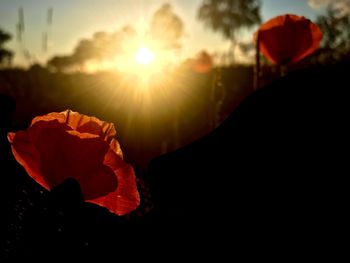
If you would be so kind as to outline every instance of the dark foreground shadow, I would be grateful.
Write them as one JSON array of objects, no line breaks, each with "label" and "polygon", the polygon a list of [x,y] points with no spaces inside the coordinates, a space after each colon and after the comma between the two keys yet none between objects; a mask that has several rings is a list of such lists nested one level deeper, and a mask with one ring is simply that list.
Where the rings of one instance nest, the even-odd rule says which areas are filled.
[{"label": "dark foreground shadow", "polygon": [[299,251],[295,246],[305,247],[324,242],[333,230],[331,221],[338,216],[341,200],[339,179],[345,160],[342,152],[345,148],[345,124],[347,103],[346,88],[349,83],[347,77],[348,64],[319,68],[291,74],[259,90],[247,98],[243,102],[219,127],[206,137],[178,150],[156,158],[149,165],[148,178],[156,203],[156,214],[170,225],[175,237],[186,237],[184,243],[198,243],[210,247],[226,247],[228,243],[242,249],[255,251],[259,248],[266,251],[284,249]]},{"label": "dark foreground shadow", "polygon": [[1,217],[1,248],[3,261],[26,259],[40,261],[63,260],[116,260],[124,258],[143,261],[159,259],[166,262],[175,259],[181,260],[206,258],[210,254],[218,262],[244,254],[248,257],[263,258],[263,254],[272,255],[283,252],[286,258],[297,253],[310,252],[311,246],[325,241],[330,233],[330,225],[338,215],[342,198],[338,179],[342,174],[342,165],[345,159],[342,149],[345,144],[344,126],[346,111],[347,71],[350,65],[339,65],[325,68],[319,68],[289,75],[259,90],[250,96],[215,130],[207,136],[178,150],[158,157],[151,161],[145,180],[149,184],[154,202],[154,211],[143,217],[118,217],[95,205],[83,202],[79,186],[75,181],[69,180],[49,193],[37,186],[13,159],[5,134],[10,128],[10,117],[14,110],[14,100],[1,98],[1,102],[6,100],[8,107],[2,112],[1,143],[1,206],[5,216]]}]

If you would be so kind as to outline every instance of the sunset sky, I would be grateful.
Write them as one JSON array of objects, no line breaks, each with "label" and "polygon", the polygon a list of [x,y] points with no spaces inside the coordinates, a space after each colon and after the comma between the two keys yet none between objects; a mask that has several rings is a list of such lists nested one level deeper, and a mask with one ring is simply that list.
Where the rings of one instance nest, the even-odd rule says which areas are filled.
[{"label": "sunset sky", "polygon": [[[180,56],[181,60],[191,56],[204,49],[210,52],[219,51],[226,51],[229,47],[229,42],[224,40],[219,34],[215,33],[204,27],[203,23],[197,20],[197,12],[202,0],[81,0],[0,0],[0,28],[12,34],[13,38],[6,46],[16,53],[14,63],[23,65],[25,60],[22,54],[20,45],[16,38],[16,25],[18,21],[18,8],[22,7],[24,11],[25,30],[23,39],[25,47],[33,57],[35,61],[43,63],[50,57],[57,54],[70,54],[80,39],[92,37],[93,33],[99,31],[113,32],[128,24],[132,25],[137,31],[145,30],[153,14],[162,4],[166,2],[171,4],[175,13],[183,20],[185,27],[185,35],[182,42],[183,47]],[[305,16],[312,20],[323,11],[322,6],[331,0],[262,0],[262,7],[261,11],[263,22],[279,14],[292,13]],[[45,54],[42,50],[42,34],[49,31],[49,49]],[[53,23],[49,28],[46,24],[47,9],[53,7]],[[246,38],[250,39],[251,34],[246,33]]]}]

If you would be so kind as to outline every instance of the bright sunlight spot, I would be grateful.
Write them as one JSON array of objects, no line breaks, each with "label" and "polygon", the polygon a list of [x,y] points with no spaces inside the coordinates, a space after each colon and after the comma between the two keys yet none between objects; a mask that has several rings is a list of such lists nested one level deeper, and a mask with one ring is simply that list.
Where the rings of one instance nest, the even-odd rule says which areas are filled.
[{"label": "bright sunlight spot", "polygon": [[149,49],[147,47],[143,47],[139,48],[135,56],[136,62],[143,65],[147,65],[153,62],[154,58],[155,57],[153,52]]}]

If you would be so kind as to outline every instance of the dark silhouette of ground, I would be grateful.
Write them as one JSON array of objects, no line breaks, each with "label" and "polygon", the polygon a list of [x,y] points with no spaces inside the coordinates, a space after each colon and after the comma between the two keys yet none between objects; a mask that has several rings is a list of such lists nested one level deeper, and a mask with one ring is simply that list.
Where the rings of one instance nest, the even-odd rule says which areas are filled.
[{"label": "dark silhouette of ground", "polygon": [[341,175],[342,151],[345,140],[344,130],[346,90],[348,83],[347,75],[348,63],[331,67],[322,67],[293,73],[262,88],[245,99],[237,109],[215,130],[207,136],[176,151],[164,155],[152,160],[149,166],[148,179],[154,197],[157,216],[171,225],[175,229],[174,236],[183,237],[184,243],[199,243],[209,247],[216,246],[223,248],[228,241],[220,237],[226,236],[231,244],[239,243],[238,247],[257,252],[259,247],[267,251],[273,248],[274,252],[288,248],[297,252],[297,246],[303,247],[312,246],[316,243],[325,241],[330,227],[331,219],[336,217],[338,204],[337,192],[340,186],[336,178]]},{"label": "dark silhouette of ground", "polygon": [[337,191],[337,177],[340,173],[342,160],[341,150],[345,137],[342,133],[344,120],[347,79],[346,71],[350,66],[345,64],[330,67],[318,68],[294,73],[278,80],[247,97],[233,113],[216,129],[205,137],[177,150],[158,157],[151,161],[144,179],[150,186],[155,208],[148,214],[138,218],[134,213],[126,217],[117,217],[103,208],[83,202],[78,184],[70,179],[49,193],[36,184],[13,158],[6,137],[6,132],[11,129],[11,116],[14,110],[14,101],[1,96],[1,105],[9,105],[1,114],[3,126],[1,132],[1,206],[5,216],[1,216],[1,261],[22,259],[39,261],[46,260],[117,260],[125,257],[129,260],[161,259],[166,262],[174,258],[187,259],[199,259],[213,254],[218,262],[238,254],[262,258],[262,254],[275,255],[282,252],[287,256],[308,251],[316,242],[323,242],[329,230],[328,223],[338,214]]}]

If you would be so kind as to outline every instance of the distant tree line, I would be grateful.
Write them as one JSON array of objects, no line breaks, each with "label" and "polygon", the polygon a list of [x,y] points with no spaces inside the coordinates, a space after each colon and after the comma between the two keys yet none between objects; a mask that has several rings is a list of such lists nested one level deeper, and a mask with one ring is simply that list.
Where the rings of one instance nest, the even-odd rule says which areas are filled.
[{"label": "distant tree line", "polygon": [[63,71],[67,69],[74,68],[81,68],[86,61],[93,60],[102,60],[111,57],[115,56],[120,53],[124,51],[126,41],[130,41],[136,34],[135,30],[130,26],[126,26],[118,31],[112,33],[100,32],[95,33],[91,39],[84,39],[79,42],[75,48],[72,54],[68,55],[56,56],[52,57],[47,63],[48,67],[54,70],[59,71]]},{"label": "distant tree line", "polygon": [[[137,32],[132,26],[128,25],[121,29],[112,33],[102,32],[95,33],[91,39],[84,39],[79,42],[71,55],[53,56],[47,63],[48,67],[56,71],[63,71],[67,69],[82,68],[87,61],[95,60],[100,61],[111,59],[123,54],[137,38]],[[145,39],[157,44],[157,49],[178,49],[182,47],[180,41],[184,34],[184,25],[180,17],[174,13],[170,4],[163,4],[154,14],[150,22],[150,27]]]},{"label": "distant tree line", "polygon": [[[237,45],[242,52],[246,54],[253,51],[253,43],[244,43],[239,40],[241,29],[249,29],[253,28],[261,23],[261,0],[203,0],[197,11],[197,18],[206,27],[222,35],[224,39],[231,41],[231,55],[234,56],[234,49]],[[71,54],[61,55],[57,55],[48,60],[47,67],[55,71],[64,71],[67,69],[77,69],[82,68],[87,61],[92,60],[101,61],[116,57],[124,53],[130,42],[134,40],[137,36],[137,32],[132,26],[128,25],[114,32],[109,33],[105,32],[96,32],[90,39],[82,39],[76,46]],[[334,63],[338,61],[350,58],[350,15],[338,5],[332,3],[328,5],[325,13],[318,16],[316,21],[323,33],[323,40],[320,48],[313,56],[317,62],[324,63]],[[180,17],[174,13],[171,5],[166,3],[156,10],[151,19],[149,28],[146,37],[158,44],[157,48],[170,49],[181,49],[181,40],[185,33],[184,24]],[[5,67],[10,65],[14,55],[11,51],[5,48],[4,44],[11,39],[11,35],[0,29],[0,67]],[[234,57],[230,61],[235,62]]]},{"label": "distant tree line", "polygon": [[12,61],[13,55],[14,55],[13,52],[5,48],[4,45],[7,42],[12,38],[10,34],[4,31],[0,28],[0,67],[3,67],[10,66]]}]

